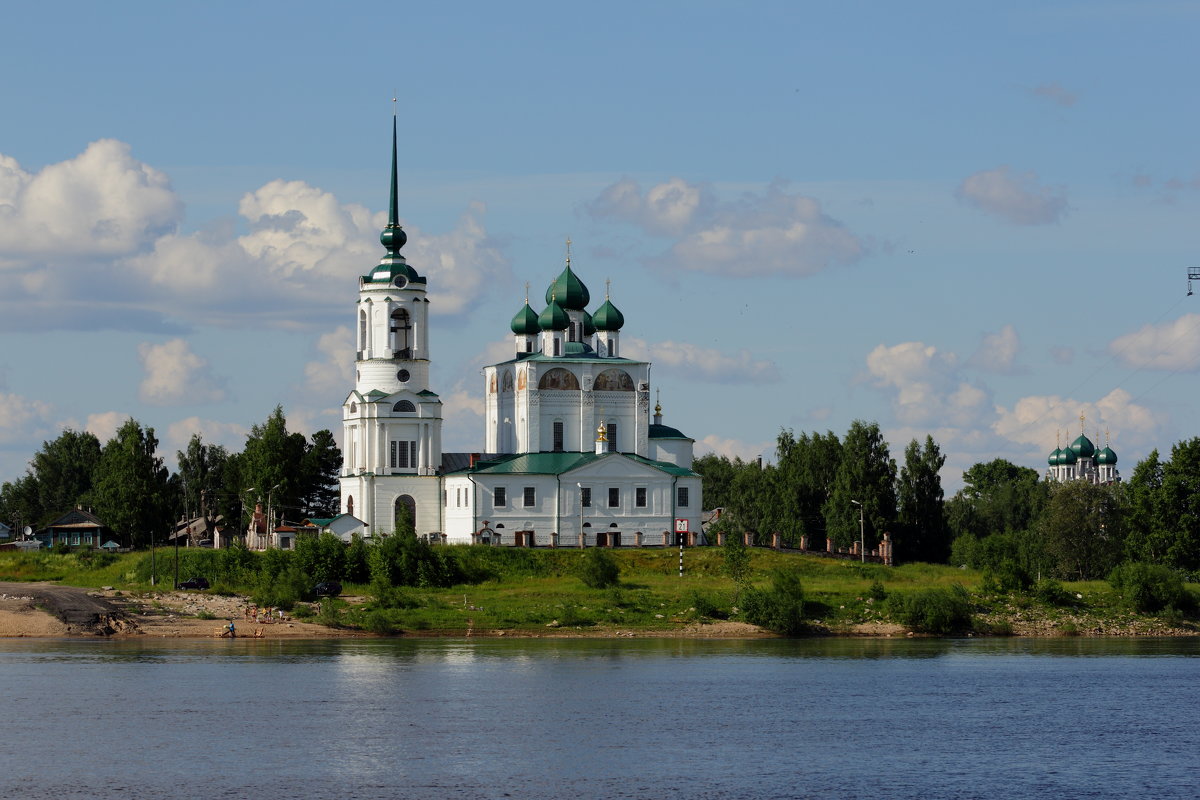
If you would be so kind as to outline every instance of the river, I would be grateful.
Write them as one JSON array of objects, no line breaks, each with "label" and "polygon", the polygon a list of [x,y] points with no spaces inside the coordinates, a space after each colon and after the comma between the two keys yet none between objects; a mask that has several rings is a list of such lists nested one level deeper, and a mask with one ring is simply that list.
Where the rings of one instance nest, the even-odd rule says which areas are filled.
[{"label": "river", "polygon": [[1200,641],[1193,639],[1079,639],[714,641],[710,640],[1,640],[0,796],[27,798],[333,798],[1028,798],[1194,798],[1198,791]]}]

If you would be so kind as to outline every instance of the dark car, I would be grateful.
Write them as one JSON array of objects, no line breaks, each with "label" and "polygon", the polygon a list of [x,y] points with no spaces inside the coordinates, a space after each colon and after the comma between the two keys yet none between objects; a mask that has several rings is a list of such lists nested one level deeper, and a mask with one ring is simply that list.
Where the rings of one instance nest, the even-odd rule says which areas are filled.
[{"label": "dark car", "polygon": [[183,589],[206,590],[210,588],[210,583],[207,578],[199,577],[194,577],[184,581],[179,584],[179,589]]},{"label": "dark car", "polygon": [[342,588],[341,584],[335,581],[321,582],[315,586],[313,591],[316,596],[329,596],[334,597],[340,595]]}]

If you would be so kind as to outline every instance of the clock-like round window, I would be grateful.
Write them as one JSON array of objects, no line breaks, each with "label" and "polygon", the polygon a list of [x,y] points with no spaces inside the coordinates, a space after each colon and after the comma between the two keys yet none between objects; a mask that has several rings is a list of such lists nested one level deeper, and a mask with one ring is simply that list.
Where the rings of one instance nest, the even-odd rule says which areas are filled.
[{"label": "clock-like round window", "polygon": [[397,379],[402,383],[407,383],[410,378],[410,374],[408,370],[401,369],[397,374]]}]

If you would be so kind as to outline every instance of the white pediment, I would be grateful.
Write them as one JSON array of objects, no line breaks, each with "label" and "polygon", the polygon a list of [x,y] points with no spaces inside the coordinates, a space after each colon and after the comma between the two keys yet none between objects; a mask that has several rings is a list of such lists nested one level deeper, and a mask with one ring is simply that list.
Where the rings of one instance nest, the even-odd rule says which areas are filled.
[{"label": "white pediment", "polygon": [[663,471],[652,467],[640,462],[617,453],[610,453],[567,472],[563,473],[563,480],[571,479],[616,478],[635,478],[642,477],[660,479],[668,474]]}]

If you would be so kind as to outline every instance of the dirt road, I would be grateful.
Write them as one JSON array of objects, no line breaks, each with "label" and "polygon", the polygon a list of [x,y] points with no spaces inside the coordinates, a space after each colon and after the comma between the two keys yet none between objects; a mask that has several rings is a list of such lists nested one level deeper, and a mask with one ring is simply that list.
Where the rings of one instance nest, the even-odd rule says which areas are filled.
[{"label": "dirt road", "polygon": [[12,597],[30,597],[34,605],[50,613],[66,626],[68,634],[75,635],[91,634],[104,636],[137,631],[137,627],[120,608],[104,599],[91,596],[86,589],[43,583],[0,582],[0,594]]}]

